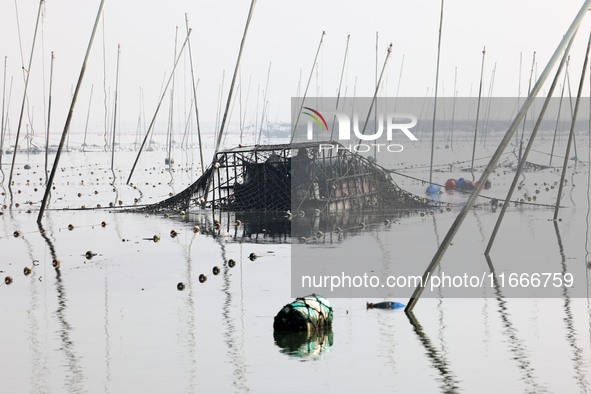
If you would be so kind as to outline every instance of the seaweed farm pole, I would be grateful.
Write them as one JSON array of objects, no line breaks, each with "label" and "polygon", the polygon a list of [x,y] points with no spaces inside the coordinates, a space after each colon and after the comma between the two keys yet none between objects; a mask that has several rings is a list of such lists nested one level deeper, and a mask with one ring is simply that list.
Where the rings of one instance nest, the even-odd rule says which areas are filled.
[{"label": "seaweed farm pole", "polygon": [[441,3],[440,22],[439,24],[438,41],[437,55],[436,72],[435,90],[434,97],[434,108],[432,126],[431,150],[430,155],[430,162],[429,181],[430,186],[432,182],[433,164],[434,154],[435,134],[435,130],[437,107],[437,98],[439,75],[440,64],[441,42],[443,21],[444,9],[444,0],[442,0]]},{"label": "seaweed farm pole", "polygon": [[478,125],[480,109],[481,98],[482,94],[483,76],[486,49],[484,46],[482,53],[482,58],[480,78],[479,87],[479,92],[477,104],[476,119],[475,129],[473,143],[471,163],[470,171],[474,180],[474,165],[475,153],[477,138]]},{"label": "seaweed farm pole", "polygon": [[454,86],[454,95],[452,107],[451,127],[450,140],[450,146],[453,151],[453,136],[454,132],[455,114],[456,105],[457,93],[457,66],[455,67]]},{"label": "seaweed farm pole", "polygon": [[4,135],[5,127],[4,129],[5,109],[6,84],[7,55],[4,58],[3,85],[2,106],[1,114],[0,127],[0,171],[1,169],[2,157],[3,153]]},{"label": "seaweed farm pole", "polygon": [[248,30],[251,21],[255,5],[257,0],[252,0],[250,7],[249,12],[245,26],[237,60],[229,91],[225,109],[220,128],[216,145],[215,152],[218,152],[222,139],[223,135],[223,131],[225,126],[228,115],[229,109],[236,80],[240,64],[241,57],[243,51]]},{"label": "seaweed farm pole", "polygon": [[45,157],[45,161],[44,165],[46,186],[47,186],[48,176],[48,161],[49,139],[51,118],[52,96],[52,86],[53,78],[54,60],[55,58],[53,50],[51,53],[50,74],[49,94],[48,101],[48,108],[47,125],[46,136]]},{"label": "seaweed farm pole", "polygon": [[558,214],[560,206],[561,197],[565,180],[566,173],[568,165],[571,144],[572,144],[575,131],[575,125],[578,113],[586,72],[589,59],[589,54],[591,47],[591,34],[590,34],[588,43],[582,72],[575,105],[570,131],[565,154],[561,177],[553,219],[555,222],[558,218]]},{"label": "seaweed farm pole", "polygon": [[573,37],[591,5],[591,0],[586,0],[577,14],[568,30],[562,39],[529,95],[500,143],[484,171],[475,189],[471,194],[446,235],[432,259],[423,275],[420,285],[414,291],[405,310],[407,312],[412,311],[414,308],[426,286],[428,278],[437,267],[446,251],[474,203],[510,141],[513,137],[519,125],[535,98],[542,88],[552,69],[567,46],[569,41]]},{"label": "seaweed farm pole", "polygon": [[111,149],[112,147],[111,156],[111,170],[114,171],[114,165],[115,143],[116,130],[117,114],[117,108],[119,80],[119,76],[120,54],[121,50],[120,49],[120,44],[118,44],[117,56],[116,67],[116,80],[114,98],[114,104],[113,125],[112,140]]},{"label": "seaweed farm pole", "polygon": [[80,73],[71,103],[60,142],[53,165],[51,173],[47,184],[37,220],[37,224],[41,224],[45,208],[48,201],[56,171],[58,167],[62,149],[67,137],[77,98],[82,82],[86,70],[86,66],[88,61],[93,43],[104,6],[105,0],[101,0],[94,25],[81,69]]},{"label": "seaweed farm pole", "polygon": [[12,157],[12,161],[9,176],[8,188],[11,189],[11,186],[16,155],[18,147],[20,132],[22,126],[22,122],[24,113],[25,105],[27,101],[27,90],[29,82],[32,63],[37,34],[41,13],[43,5],[46,0],[40,0],[39,5],[36,22],[29,61],[27,69],[24,71],[26,75],[23,96],[17,129],[16,136],[15,146],[14,151]]},{"label": "seaweed farm pole", "polygon": [[301,104],[296,117],[296,120],[292,128],[292,133],[290,143],[293,143],[295,136],[296,129],[298,125],[301,114],[307,94],[309,87],[313,74],[320,51],[323,41],[324,37],[327,33],[323,30],[320,40],[314,60],[313,65],[311,69],[307,84],[303,95]]},{"label": "seaweed farm pole", "polygon": [[[345,69],[348,51],[350,38],[350,34],[348,34],[346,44],[345,52],[341,72],[338,90],[337,94],[336,107],[335,109],[338,110],[339,103],[341,94],[342,83]],[[332,142],[334,135],[334,131],[336,122],[336,113],[333,118],[333,122],[331,131],[331,135],[330,139]]]},{"label": "seaweed farm pole", "polygon": [[[195,110],[197,129],[199,148],[201,168],[202,173],[205,171],[203,155],[203,149],[201,135],[199,116],[198,108],[197,103],[197,98],[195,78],[192,53],[190,39],[187,44],[188,46],[191,75],[192,87],[194,108]],[[189,30],[188,14],[185,14],[185,18],[187,35],[189,34]]]},{"label": "seaweed farm pole", "polygon": [[572,46],[575,36],[573,36],[570,41],[566,49],[553,81],[548,92],[540,113],[537,120],[521,160],[519,161],[517,169],[511,185],[504,202],[489,241],[485,250],[485,255],[488,255],[491,249],[509,204],[514,191],[525,166],[528,155],[533,146],[534,141],[541,125],[547,109],[549,105],[561,73],[567,61],[568,55]]},{"label": "seaweed farm pole", "polygon": [[91,89],[89,103],[88,107],[86,120],[85,125],[84,138],[82,146],[83,150],[84,153],[86,146],[86,144],[88,127],[90,112],[93,94],[94,85],[91,85]]},{"label": "seaweed farm pole", "polygon": [[554,151],[556,138],[560,120],[561,111],[566,83],[566,77],[568,72],[568,68],[570,60],[570,56],[569,56],[566,63],[566,70],[562,87],[561,92],[561,96],[559,101],[559,105],[555,130],[553,137],[552,145],[551,150],[549,164],[550,168],[552,165],[553,155]]},{"label": "seaweed farm pole", "polygon": [[189,29],[187,36],[176,59],[174,66],[166,84],[163,90],[159,101],[149,126],[141,145],[131,170],[128,178],[126,184],[129,185],[134,172],[136,166],[138,162],[144,147],[152,130],[154,126],[157,115],[161,106],[162,102],[166,95],[167,90],[170,84],[175,71],[184,49],[189,39],[192,30]]},{"label": "seaweed farm pole", "polygon": [[[523,143],[525,131],[526,122],[526,118],[524,118],[523,121],[522,131],[521,134],[519,147],[518,164],[522,159],[522,155]],[[529,94],[531,89],[532,77],[533,75],[536,62],[536,53],[534,50],[533,57],[528,86],[528,96]]]},{"label": "seaweed farm pole", "polygon": [[[384,60],[383,66],[378,80],[370,106],[361,134],[364,135],[370,117],[380,88],[381,83],[386,67],[387,63],[392,51],[393,46],[391,42],[387,49],[387,54]],[[358,144],[361,144],[361,137],[358,142]]]},{"label": "seaweed farm pole", "polygon": [[269,81],[270,78],[271,66],[272,63],[270,61],[269,65],[264,94],[263,99],[263,110],[261,116],[261,121],[258,138],[257,140],[257,144],[260,144],[261,137],[263,129],[263,122],[265,114],[267,102],[267,97]]}]

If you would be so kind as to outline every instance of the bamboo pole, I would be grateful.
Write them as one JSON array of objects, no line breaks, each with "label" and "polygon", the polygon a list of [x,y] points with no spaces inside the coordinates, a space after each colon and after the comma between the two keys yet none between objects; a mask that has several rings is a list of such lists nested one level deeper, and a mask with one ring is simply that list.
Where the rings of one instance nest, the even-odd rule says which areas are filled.
[{"label": "bamboo pole", "polygon": [[561,96],[559,101],[559,105],[557,117],[554,134],[553,137],[551,150],[549,164],[550,168],[552,165],[555,145],[560,119],[562,106],[566,84],[566,79],[568,71],[568,68],[570,60],[570,55],[566,63],[566,70],[563,83],[561,90]]},{"label": "bamboo pole", "polygon": [[[293,143],[295,136],[296,131],[305,101],[314,70],[316,66],[317,59],[323,42],[324,37],[327,33],[323,30],[320,40],[314,60],[307,83],[302,100],[301,104],[296,116],[296,120],[292,128],[292,133],[290,143]],[[298,89],[299,91],[299,86]]]},{"label": "bamboo pole", "polygon": [[512,196],[525,166],[526,161],[544,117],[546,111],[549,105],[561,73],[567,61],[572,44],[576,36],[573,36],[570,41],[566,49],[553,81],[535,125],[523,155],[522,160],[518,163],[518,167],[515,175],[502,207],[489,241],[485,250],[485,254],[488,255],[491,249],[509,204]]},{"label": "bamboo pole", "polygon": [[[338,110],[341,93],[342,83],[347,59],[350,37],[350,33],[347,37],[346,45],[341,73],[340,77],[336,103],[335,109]],[[332,141],[334,137],[334,133],[336,121],[336,113],[333,118],[333,122],[331,131],[331,135],[330,140]]]},{"label": "bamboo pole", "polygon": [[[194,108],[195,110],[197,130],[199,147],[201,170],[202,174],[205,170],[203,154],[203,148],[201,134],[199,115],[198,107],[197,102],[197,91],[196,93],[197,86],[195,80],[195,75],[194,70],[192,53],[191,44],[190,39],[188,43],[189,59],[190,63],[193,99]],[[188,35],[189,29],[188,14],[185,14],[186,30]]]},{"label": "bamboo pole", "polygon": [[254,11],[256,0],[252,0],[243,35],[238,56],[236,63],[234,72],[231,83],[227,101],[219,132],[218,137],[216,144],[215,151],[217,153],[219,149],[221,143],[230,105],[237,76],[240,64],[240,62],[245,43],[246,38],[251,19]]},{"label": "bamboo pole", "polygon": [[568,43],[577,30],[591,5],[591,0],[586,0],[573,21],[567,32],[562,39],[549,62],[544,69],[533,89],[524,103],[510,127],[500,143],[483,173],[477,186],[458,215],[432,259],[423,276],[421,283],[414,291],[405,310],[407,312],[412,311],[425,288],[427,280],[433,271],[439,264],[442,258],[481,191],[504,151],[532,103],[544,84],[552,69],[565,49]]},{"label": "bamboo pole", "polygon": [[98,25],[103,11],[105,0],[101,0],[94,25],[79,76],[65,124],[58,150],[55,158],[50,176],[46,186],[44,195],[37,220],[37,224],[41,224],[46,205],[48,201],[56,171],[58,167],[62,149],[67,137],[77,98],[83,79],[86,69],[87,64]]},{"label": "bamboo pole", "polygon": [[183,50],[188,42],[192,30],[189,29],[185,40],[178,55],[171,74],[169,77],[161,96],[149,126],[141,145],[131,170],[128,178],[126,184],[129,185],[134,172],[136,166],[139,160],[141,154],[151,132],[154,126],[157,115],[161,106],[162,102],[166,95],[167,90],[170,84],[178,63],[182,55]]},{"label": "bamboo pole", "polygon": [[435,133],[436,118],[437,108],[437,97],[438,89],[439,73],[440,63],[441,43],[442,31],[444,11],[444,0],[442,0],[441,3],[440,19],[438,37],[437,61],[436,66],[436,79],[435,83],[434,104],[432,127],[431,149],[430,156],[430,163],[429,180],[429,184],[433,183],[432,182],[433,165],[434,155]]},{"label": "bamboo pole", "polygon": [[94,85],[91,85],[91,89],[88,107],[85,125],[84,138],[82,148],[83,148],[83,152],[85,152],[86,146],[88,126],[90,114],[92,100],[93,94]]},{"label": "bamboo pole", "polygon": [[477,104],[476,119],[474,136],[471,163],[471,167],[470,167],[473,179],[474,179],[474,166],[475,152],[477,139],[478,125],[479,119],[480,107],[482,92],[484,65],[486,52],[486,48],[484,46],[482,53],[482,58],[480,78],[479,87],[479,92]]},{"label": "bamboo pole", "polygon": [[55,58],[53,50],[51,53],[50,74],[50,83],[49,88],[48,107],[47,126],[46,135],[45,158],[44,168],[45,176],[45,184],[47,188],[48,176],[48,157],[49,143],[50,127],[51,119],[52,97],[53,74],[54,66],[54,60]]},{"label": "bamboo pole", "polygon": [[575,125],[578,113],[586,72],[589,59],[589,52],[591,48],[591,34],[590,34],[588,43],[582,72],[573,114],[570,131],[565,154],[561,177],[553,219],[555,222],[558,218],[558,216],[563,188],[567,170],[570,152],[570,148],[573,141],[575,130]]},{"label": "bamboo pole", "polygon": [[117,56],[116,65],[116,80],[114,98],[114,110],[113,119],[112,138],[111,149],[112,147],[111,156],[111,170],[114,171],[114,166],[115,144],[116,131],[117,113],[118,100],[119,78],[120,52],[121,54],[120,44],[118,44]]},{"label": "bamboo pole", "polygon": [[7,60],[7,56],[5,56],[4,59],[3,83],[2,108],[1,112],[0,131],[0,171],[1,168],[3,152],[5,125],[5,108],[6,86],[6,78]]},{"label": "bamboo pole", "polygon": [[15,148],[12,157],[11,170],[10,168],[8,187],[11,190],[12,179],[14,170],[16,155],[17,152],[20,134],[26,101],[27,101],[27,93],[31,70],[33,57],[37,35],[38,28],[42,9],[45,0],[41,0],[39,4],[36,22],[31,49],[28,66],[26,70],[22,70],[26,73],[25,82],[23,96],[17,129],[16,136]]}]

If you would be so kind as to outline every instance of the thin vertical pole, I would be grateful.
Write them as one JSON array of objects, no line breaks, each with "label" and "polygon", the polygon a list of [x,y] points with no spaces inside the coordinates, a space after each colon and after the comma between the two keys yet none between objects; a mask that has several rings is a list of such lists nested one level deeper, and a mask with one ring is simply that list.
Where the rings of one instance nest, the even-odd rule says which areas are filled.
[{"label": "thin vertical pole", "polygon": [[575,125],[578,113],[586,72],[589,59],[589,52],[591,48],[591,33],[589,39],[587,46],[586,54],[585,58],[578,91],[572,121],[564,159],[560,183],[553,218],[554,222],[558,219],[558,215],[563,188],[567,170],[570,152],[570,148],[572,143],[575,130]]},{"label": "thin vertical pole", "polygon": [[154,126],[157,115],[161,106],[162,102],[166,95],[167,90],[171,82],[172,78],[174,74],[179,61],[182,55],[183,50],[189,39],[192,30],[189,29],[187,36],[179,53],[170,76],[169,77],[161,96],[147,131],[141,145],[131,170],[128,178],[126,184],[130,185],[129,184],[133,175],[135,168],[139,160],[141,154],[149,136]]},{"label": "thin vertical pole", "polygon": [[477,104],[476,120],[474,136],[473,143],[472,155],[471,164],[471,172],[474,180],[474,164],[476,144],[477,140],[477,136],[479,117],[481,99],[482,93],[483,77],[485,57],[486,52],[486,48],[484,46],[482,53],[482,58],[480,78],[479,87],[479,92]]},{"label": "thin vertical pole", "polygon": [[6,78],[7,60],[7,56],[5,56],[4,60],[3,83],[2,107],[1,115],[0,132],[0,171],[1,169],[2,158],[3,152],[4,139],[5,129],[5,108],[6,86]]},{"label": "thin vertical pole", "polygon": [[441,3],[440,22],[439,26],[438,41],[437,57],[436,72],[435,90],[434,97],[434,108],[432,126],[431,150],[430,157],[430,161],[429,184],[433,183],[432,182],[433,164],[434,155],[435,133],[436,118],[437,108],[437,98],[439,75],[441,46],[442,29],[444,10],[444,0],[442,0]]},{"label": "thin vertical pole", "polygon": [[89,120],[90,113],[92,101],[94,85],[91,85],[91,89],[88,107],[86,120],[85,125],[84,138],[82,147],[84,152],[86,147],[87,135]]},{"label": "thin vertical pole", "polygon": [[102,13],[105,1],[106,0],[101,0],[92,32],[84,59],[76,87],[74,93],[64,128],[58,149],[49,179],[46,186],[44,195],[37,220],[38,224],[41,224],[46,205],[49,197],[55,175],[59,162],[63,146],[67,137],[67,136],[74,110],[76,101],[82,82],[86,69],[87,64],[96,32]]},{"label": "thin vertical pole", "polygon": [[114,105],[114,109],[112,135],[111,170],[114,171],[114,165],[115,143],[116,130],[117,114],[117,109],[119,78],[119,74],[120,54],[121,50],[120,49],[120,44],[118,44],[117,58],[116,65],[116,82],[115,86]]},{"label": "thin vertical pole", "polygon": [[562,87],[561,92],[561,96],[560,98],[558,111],[556,123],[555,130],[553,137],[552,145],[551,150],[549,164],[550,168],[552,165],[552,163],[555,145],[557,133],[559,125],[562,105],[564,96],[564,93],[566,85],[566,79],[568,72],[568,68],[570,60],[570,55],[566,63],[566,70]]},{"label": "thin vertical pole", "polygon": [[314,70],[316,66],[317,59],[323,42],[324,37],[327,33],[323,30],[320,40],[314,60],[310,73],[306,87],[304,93],[300,107],[296,116],[296,120],[292,128],[292,133],[290,143],[293,143],[295,136],[296,129],[298,125],[301,114],[307,94]]},{"label": "thin vertical pole", "polygon": [[566,49],[546,98],[531,135],[523,155],[522,160],[518,163],[518,167],[515,175],[502,207],[489,241],[485,250],[485,254],[488,255],[491,249],[507,209],[510,203],[511,198],[523,171],[526,161],[544,117],[563,69],[567,61],[570,50],[574,41],[575,36],[573,36],[570,41]]},{"label": "thin vertical pole", "polygon": [[45,161],[44,165],[45,173],[45,183],[47,187],[48,175],[48,155],[49,145],[50,127],[51,119],[52,97],[52,84],[53,80],[54,60],[55,56],[53,51],[51,52],[50,75],[49,95],[48,102],[48,108],[47,125],[46,136],[45,157]]},{"label": "thin vertical pole", "polygon": [[[349,45],[350,37],[350,33],[347,37],[346,46],[343,62],[340,78],[335,109],[338,110],[341,93],[342,83],[346,64]],[[332,141],[334,137],[334,132],[336,121],[335,123],[336,117],[336,113],[333,118],[333,122],[331,131],[331,135],[330,140]]]},{"label": "thin vertical pole", "polygon": [[[518,164],[522,159],[522,151],[524,138],[526,122],[527,115],[523,120],[522,130],[521,135],[519,147]],[[529,94],[531,89],[532,79],[533,76],[536,59],[536,52],[534,51],[533,55],[532,64],[531,68],[530,73],[528,88],[528,96]]]},{"label": "thin vertical pole", "polygon": [[[392,51],[393,47],[392,43],[390,43],[387,50],[387,54],[384,61],[383,65],[374,93],[370,106],[361,134],[364,135],[366,130],[367,125],[371,114],[376,101],[376,100],[384,73],[386,68],[387,63]],[[360,144],[361,142],[361,137],[357,143]]]},{"label": "thin vertical pole", "polygon": [[245,43],[246,38],[251,19],[254,11],[256,0],[252,0],[243,35],[238,56],[236,63],[234,72],[229,91],[225,109],[220,128],[216,145],[215,152],[217,153],[219,149],[221,143],[230,105],[237,76],[239,70],[240,62]]},{"label": "thin vertical pole", "polygon": [[[376,86],[378,82],[378,52],[379,38],[379,34],[376,30],[376,36],[375,57],[375,79],[374,79]],[[378,123],[378,111],[377,104],[374,109],[374,124],[376,134],[379,128]],[[374,147],[374,162],[378,163],[377,162],[377,144],[375,144]]]},{"label": "thin vertical pole", "polygon": [[416,288],[411,297],[405,311],[408,312],[413,310],[424,289],[427,284],[428,277],[439,264],[442,258],[474,203],[510,141],[514,135],[520,123],[542,87],[554,66],[565,49],[568,43],[577,30],[591,5],[591,0],[586,0],[576,16],[567,32],[564,36],[539,78],[533,89],[497,148],[481,177],[476,188],[470,195],[467,201],[455,220],[428,266],[422,278],[421,285]]},{"label": "thin vertical pole", "polygon": [[263,122],[265,114],[267,102],[267,98],[268,88],[272,63],[270,61],[268,71],[265,88],[263,99],[263,108],[261,116],[261,120],[258,138],[257,140],[257,144],[260,144],[263,127]]},{"label": "thin vertical pole", "polygon": [[[190,39],[188,43],[189,59],[191,67],[191,78],[192,84],[193,100],[196,118],[197,129],[199,148],[201,168],[202,174],[205,170],[203,155],[203,147],[202,143],[201,134],[199,114],[197,102],[197,98],[195,76],[193,62],[192,52]],[[189,31],[188,14],[185,14],[186,25],[187,35]]]},{"label": "thin vertical pole", "polygon": [[454,80],[454,95],[452,107],[451,131],[450,138],[450,146],[453,151],[453,138],[455,123],[455,111],[456,107],[457,91],[457,66],[455,67]]},{"label": "thin vertical pole", "polygon": [[29,61],[27,69],[24,71],[26,75],[23,96],[17,129],[16,136],[15,148],[12,156],[12,160],[10,172],[9,177],[8,188],[11,189],[11,186],[15,162],[18,146],[25,106],[27,99],[27,93],[31,70],[34,51],[39,23],[41,13],[43,5],[46,0],[41,0],[39,4],[36,23],[34,33]]}]

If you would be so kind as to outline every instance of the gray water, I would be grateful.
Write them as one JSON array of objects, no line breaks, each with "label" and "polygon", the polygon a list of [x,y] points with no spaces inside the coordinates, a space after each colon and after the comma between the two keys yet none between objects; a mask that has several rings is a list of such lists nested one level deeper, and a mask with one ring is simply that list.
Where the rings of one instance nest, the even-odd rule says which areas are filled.
[{"label": "gray water", "polygon": [[[196,179],[196,160],[177,155],[174,174],[165,170],[163,151],[147,152],[134,181],[137,189],[123,185],[133,153],[119,152],[114,193],[107,153],[69,153],[63,157],[50,210],[45,217],[43,235],[35,222],[42,190],[42,156],[31,156],[32,170],[23,170],[26,154],[17,156],[19,166],[13,189],[18,208],[10,205],[5,180],[5,208],[0,219],[0,276],[12,276],[14,283],[0,286],[0,391],[10,393],[33,392],[299,392],[588,392],[591,388],[591,307],[588,296],[574,299],[566,288],[559,298],[504,299],[499,291],[483,292],[482,298],[425,298],[418,301],[413,321],[403,311],[367,310],[364,303],[380,299],[333,298],[334,318],[333,330],[320,338],[283,338],[273,336],[273,316],[291,299],[290,223],[283,212],[265,216],[236,213],[221,214],[221,230],[215,231],[211,212],[199,211],[186,215],[154,215],[97,210],[61,210],[71,208],[134,204],[160,201]],[[588,288],[586,235],[588,156],[585,148],[576,169],[571,166],[558,225],[549,220],[553,210],[543,207],[511,206],[491,257],[495,266],[513,265],[517,269],[523,259],[537,259],[559,271],[577,272],[576,280]],[[382,267],[404,258],[424,270],[466,197],[443,194],[440,199],[452,203],[451,209],[399,217],[391,227],[381,224],[391,213],[363,214],[368,228],[325,239],[310,246],[328,251],[360,243],[374,250],[372,257]],[[442,263],[443,270],[458,261],[486,265],[482,253],[496,219],[487,200],[479,200],[480,205],[470,214]],[[389,164],[398,168],[423,164],[427,149],[422,143]],[[436,154],[440,164],[468,158],[469,143],[459,141],[455,150],[440,148]],[[526,173],[524,187],[533,196],[534,183],[553,182],[560,176],[554,170]],[[493,188],[486,194],[503,198],[513,175],[500,171],[493,178]],[[425,186],[421,182],[394,176],[400,186],[422,195]],[[552,204],[556,190],[540,192],[536,202]],[[404,171],[425,180],[424,167]],[[52,249],[61,263],[59,271],[52,268]],[[434,178],[443,183],[449,176],[447,167]],[[548,158],[541,155],[530,160],[540,163]],[[24,266],[33,268],[30,276],[23,275]],[[216,277],[211,271],[215,265],[222,270]],[[97,254],[90,260],[85,257],[87,250]],[[200,235],[193,232],[195,223],[202,228]],[[208,276],[204,284],[198,281],[199,274]],[[186,285],[183,291],[176,290],[179,281]],[[234,259],[237,266],[229,268],[228,259]],[[479,149],[479,157],[484,157],[489,150]],[[259,257],[253,262],[248,257],[252,252]],[[149,240],[158,233],[160,242]]]}]

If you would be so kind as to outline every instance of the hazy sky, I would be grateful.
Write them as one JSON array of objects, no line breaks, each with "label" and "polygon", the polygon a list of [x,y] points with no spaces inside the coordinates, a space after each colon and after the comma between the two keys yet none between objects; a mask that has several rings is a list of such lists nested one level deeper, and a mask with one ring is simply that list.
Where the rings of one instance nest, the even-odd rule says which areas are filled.
[{"label": "hazy sky", "polygon": [[[387,68],[382,95],[395,95],[404,54],[404,63],[400,91],[400,96],[424,96],[427,89],[433,92],[440,4],[439,0],[407,1],[301,0],[297,2],[258,0],[242,60],[242,105],[247,107],[246,123],[254,122],[257,94],[260,88],[259,113],[269,65],[272,61],[268,95],[270,119],[289,120],[290,97],[296,95],[300,73],[305,86],[322,30],[327,32],[319,61],[317,74],[312,81],[309,95],[336,96],[347,33],[352,35],[343,91],[352,96],[356,78],[356,96],[372,95],[375,67],[375,33],[379,32],[379,62],[381,67],[388,43],[394,43],[394,50]],[[202,121],[211,125],[215,122],[219,87],[225,69],[224,104],[226,99],[250,0],[196,1],[106,0],[104,28],[98,31],[74,117],[73,130],[78,132],[84,127],[91,86],[94,90],[90,116],[91,132],[101,132],[104,121],[103,59],[106,63],[106,89],[114,93],[117,43],[121,43],[120,102],[121,130],[134,133],[140,109],[139,90],[144,89],[146,124],[155,110],[165,73],[169,74],[173,65],[175,26],[179,25],[179,48],[185,34],[185,12],[189,14],[196,72],[199,79],[198,98]],[[485,87],[487,92],[493,66],[497,63],[494,91],[495,96],[515,96],[518,92],[520,51],[523,53],[522,94],[526,93],[533,52],[537,50],[538,72],[542,70],[582,3],[578,0],[549,1],[545,0],[446,0],[442,44],[440,95],[453,96],[454,70],[458,66],[457,90],[460,96],[477,95],[482,49],[486,44]],[[61,132],[99,4],[98,0],[48,0],[35,52],[29,89],[31,115],[37,132],[43,129],[43,69],[45,73],[45,96],[49,85],[49,53],[56,53],[53,98],[52,133]],[[15,0],[0,0],[0,57],[8,56],[8,82],[14,77],[10,112],[10,128],[16,129],[23,88]],[[34,0],[17,0],[24,62],[28,63],[38,3]],[[191,102],[188,57],[182,60],[177,71],[175,120],[181,124]],[[576,90],[590,24],[588,17],[573,49],[572,64],[572,87]],[[158,130],[165,128],[169,102],[167,97],[159,115]],[[238,120],[239,106],[237,101],[232,121]],[[248,104],[246,98],[249,78],[251,82]]]}]

